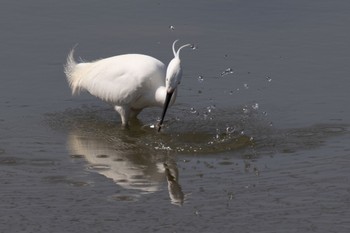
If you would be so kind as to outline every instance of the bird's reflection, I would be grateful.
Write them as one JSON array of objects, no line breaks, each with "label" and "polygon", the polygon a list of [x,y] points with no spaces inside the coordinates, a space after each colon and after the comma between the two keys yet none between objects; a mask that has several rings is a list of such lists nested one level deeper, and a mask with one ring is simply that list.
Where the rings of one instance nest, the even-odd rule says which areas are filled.
[{"label": "bird's reflection", "polygon": [[169,155],[161,154],[155,150],[148,147],[142,143],[142,138],[130,136],[124,131],[118,130],[111,133],[111,129],[102,129],[100,125],[95,127],[93,132],[89,132],[81,129],[76,129],[71,132],[68,137],[68,146],[70,153],[83,156],[88,163],[88,168],[93,170],[104,176],[113,180],[116,184],[120,186],[126,191],[136,191],[138,196],[149,193],[153,193],[160,190],[162,182],[166,179],[168,183],[168,188],[171,204],[182,205],[184,200],[184,195],[178,180],[178,172],[177,165],[173,158]]},{"label": "bird's reflection", "polygon": [[171,203],[174,204],[178,205],[182,205],[184,200],[184,194],[182,191],[182,189],[178,181],[178,169],[176,163],[173,161],[169,163],[164,163],[165,171],[166,179],[167,177],[169,195],[171,200]]}]

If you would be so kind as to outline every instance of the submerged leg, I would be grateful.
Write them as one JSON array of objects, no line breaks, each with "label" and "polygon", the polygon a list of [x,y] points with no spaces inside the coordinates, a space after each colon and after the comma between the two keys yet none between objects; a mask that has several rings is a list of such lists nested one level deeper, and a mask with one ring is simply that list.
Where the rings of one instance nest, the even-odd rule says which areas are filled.
[{"label": "submerged leg", "polygon": [[130,114],[130,118],[137,118],[138,114],[143,110],[141,109],[135,109],[131,108]]},{"label": "submerged leg", "polygon": [[134,109],[132,108],[130,112],[130,118],[129,122],[133,125],[137,126],[141,126],[141,121],[137,118],[138,114],[143,110],[141,109]]},{"label": "submerged leg", "polygon": [[116,106],[114,107],[115,109],[120,115],[122,123],[122,126],[125,127],[128,125],[128,122],[130,114],[130,108],[129,108],[125,106]]}]

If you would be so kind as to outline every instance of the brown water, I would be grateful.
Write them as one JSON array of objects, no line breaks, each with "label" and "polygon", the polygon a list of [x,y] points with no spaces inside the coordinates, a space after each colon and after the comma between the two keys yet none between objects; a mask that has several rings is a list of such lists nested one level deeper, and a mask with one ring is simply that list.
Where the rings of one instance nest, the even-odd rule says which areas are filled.
[{"label": "brown water", "polygon": [[[350,232],[350,226],[350,145],[350,111],[349,107],[350,39],[350,3],[344,0],[296,1],[135,1],[129,2],[99,1],[36,1],[3,1],[0,11],[0,65],[0,110],[0,232]],[[163,133],[157,133],[153,126],[161,113],[161,109],[147,109],[140,116],[141,121],[127,130],[121,130],[119,117],[108,105],[86,94],[72,98],[63,73],[63,65],[69,49],[79,42],[76,55],[88,60],[125,53],[143,53],[151,55],[167,63],[171,58],[171,44],[175,39],[196,44],[196,49],[183,51],[184,75],[176,105],[169,109]]]}]

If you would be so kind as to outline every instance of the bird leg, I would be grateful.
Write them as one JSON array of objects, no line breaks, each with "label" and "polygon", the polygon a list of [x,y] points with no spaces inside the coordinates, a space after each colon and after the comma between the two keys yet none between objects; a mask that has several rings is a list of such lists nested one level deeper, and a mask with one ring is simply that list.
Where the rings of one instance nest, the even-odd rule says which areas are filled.
[{"label": "bird leg", "polygon": [[128,122],[130,114],[130,108],[129,108],[125,106],[116,106],[114,107],[115,109],[119,114],[121,118],[122,124],[123,127],[127,127],[128,126]]}]

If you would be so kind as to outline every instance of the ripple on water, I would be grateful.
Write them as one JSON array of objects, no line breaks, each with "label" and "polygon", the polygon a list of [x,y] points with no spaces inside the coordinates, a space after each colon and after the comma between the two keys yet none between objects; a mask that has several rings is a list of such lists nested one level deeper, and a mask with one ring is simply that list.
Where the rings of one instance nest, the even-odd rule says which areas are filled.
[{"label": "ripple on water", "polygon": [[93,170],[98,171],[109,170],[110,168],[110,166],[106,164],[89,164],[87,168]]},{"label": "ripple on water", "polygon": [[70,157],[74,159],[81,159],[85,157],[84,155],[78,154],[71,154]]},{"label": "ripple on water", "polygon": [[[254,150],[254,153],[274,153],[278,151],[292,153],[301,149],[313,147],[322,144],[327,137],[341,134],[348,131],[347,126],[330,124],[320,125],[296,129],[276,129],[270,123],[265,112],[261,111],[257,102],[232,109],[221,109],[214,105],[192,108],[184,107],[169,114],[160,134],[155,127],[151,127],[154,123],[143,124],[138,121],[127,130],[122,129],[115,120],[115,112],[111,110],[101,109],[94,107],[68,111],[56,114],[51,114],[48,118],[48,122],[55,127],[58,126],[69,131],[69,134],[74,135],[81,140],[86,139],[106,144],[112,150],[133,154],[138,153],[142,154],[163,151],[170,153],[199,154],[212,154],[229,152],[244,149]],[[110,166],[103,164],[94,164],[87,168],[94,170],[107,170]],[[108,154],[101,153],[96,156],[100,159],[108,158]],[[84,155],[76,155],[72,155],[72,158],[80,158]],[[141,119],[147,119],[146,113]],[[153,121],[152,114],[148,116]]]},{"label": "ripple on water", "polygon": [[84,187],[90,185],[90,183],[84,181],[76,180],[69,178],[65,176],[48,176],[43,178],[45,181],[51,184],[64,184],[76,187]]},{"label": "ripple on water", "polygon": [[134,202],[138,200],[138,196],[136,195],[113,195],[109,197],[109,200],[115,201],[130,202]]},{"label": "ripple on water", "polygon": [[14,166],[17,165],[21,164],[21,162],[22,160],[18,158],[14,157],[0,157],[0,165]]}]

